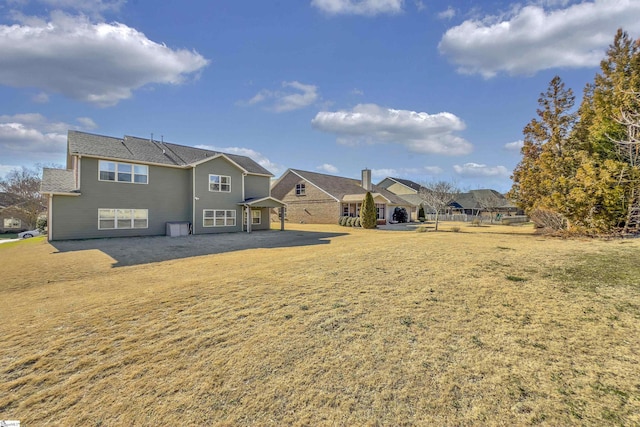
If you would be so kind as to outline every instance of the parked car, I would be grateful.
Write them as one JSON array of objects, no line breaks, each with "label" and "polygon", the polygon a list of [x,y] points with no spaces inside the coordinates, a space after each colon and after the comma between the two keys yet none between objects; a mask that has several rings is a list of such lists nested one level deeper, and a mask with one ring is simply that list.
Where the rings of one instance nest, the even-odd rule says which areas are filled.
[{"label": "parked car", "polygon": [[30,238],[36,236],[38,236],[42,233],[37,229],[33,230],[25,231],[17,234],[19,239],[23,239]]}]

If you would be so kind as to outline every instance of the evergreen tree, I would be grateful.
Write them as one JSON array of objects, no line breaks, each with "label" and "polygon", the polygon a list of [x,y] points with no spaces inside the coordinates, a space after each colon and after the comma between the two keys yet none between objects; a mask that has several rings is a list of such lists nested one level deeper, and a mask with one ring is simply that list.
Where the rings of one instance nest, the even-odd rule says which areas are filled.
[{"label": "evergreen tree", "polygon": [[367,192],[361,207],[360,211],[361,227],[367,229],[371,229],[376,228],[377,224],[377,214],[375,205],[373,197],[371,193]]},{"label": "evergreen tree", "polygon": [[576,119],[576,114],[571,111],[574,105],[575,97],[571,89],[567,89],[559,76],[555,76],[549,84],[547,91],[541,94],[538,102],[540,107],[537,111],[538,117],[524,127],[524,144],[522,150],[523,158],[514,171],[512,178],[514,183],[509,195],[528,215],[536,209],[549,209],[563,213],[566,209],[566,200],[571,187],[571,181],[577,169],[573,156],[575,149],[569,138]]}]

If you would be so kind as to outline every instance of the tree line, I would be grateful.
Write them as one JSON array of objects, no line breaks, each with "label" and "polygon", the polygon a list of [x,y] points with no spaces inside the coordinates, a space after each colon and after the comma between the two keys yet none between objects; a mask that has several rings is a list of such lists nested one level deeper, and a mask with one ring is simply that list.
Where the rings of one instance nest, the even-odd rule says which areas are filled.
[{"label": "tree line", "polygon": [[588,234],[602,234],[638,232],[640,223],[640,40],[634,40],[623,30],[619,28],[593,81],[585,86],[581,104],[574,110],[575,96],[558,75],[554,77],[538,100],[537,116],[525,126],[521,160],[512,174],[513,184],[508,196],[540,226],[555,230],[566,230]]}]

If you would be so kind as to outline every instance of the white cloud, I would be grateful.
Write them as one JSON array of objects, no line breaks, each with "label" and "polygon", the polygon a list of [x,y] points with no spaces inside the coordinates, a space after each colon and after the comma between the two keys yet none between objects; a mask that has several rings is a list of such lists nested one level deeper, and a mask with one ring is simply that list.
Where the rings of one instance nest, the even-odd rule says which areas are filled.
[{"label": "white cloud", "polygon": [[[51,163],[49,162],[59,163],[63,161],[65,157],[67,137],[67,130],[72,129],[81,130],[95,128],[95,123],[90,118],[78,118],[78,125],[52,121],[38,113],[27,113],[29,114],[6,115],[0,115],[0,151],[3,157],[3,162],[10,162],[16,165],[25,166],[40,162]],[[93,123],[92,127],[86,126]]]},{"label": "white cloud", "polygon": [[509,151],[520,152],[521,148],[523,147],[524,141],[522,140],[517,140],[519,141],[515,141],[508,143],[507,142],[504,146],[505,149]]},{"label": "white cloud", "polygon": [[[257,93],[254,97],[247,101],[241,101],[236,104],[243,106],[249,106],[268,102],[267,109],[276,112],[286,112],[304,108],[318,101],[319,97],[316,86],[304,84],[297,81],[282,82],[282,87],[286,90],[275,91],[264,89]],[[292,91],[286,89],[294,89]]]},{"label": "white cloud", "polygon": [[15,169],[20,167],[20,165],[6,165],[0,164],[0,179],[2,179],[11,171]]},{"label": "white cloud", "polygon": [[249,148],[237,147],[219,147],[207,145],[197,145],[196,148],[205,149],[228,154],[233,154],[246,156],[255,161],[274,175],[279,175],[287,169],[273,162],[261,153]]},{"label": "white cloud", "polygon": [[372,169],[371,172],[372,178],[379,180],[383,179],[387,177],[397,177],[399,174],[397,170],[392,168],[383,168],[381,169]]},{"label": "white cloud", "polygon": [[0,25],[0,84],[16,87],[36,87],[48,93],[59,93],[71,98],[102,106],[111,106],[132,96],[132,91],[148,84],[181,84],[192,74],[202,70],[210,62],[196,52],[182,49],[174,50],[148,39],[143,33],[120,23],[92,23],[86,16],[72,16],[55,10],[48,21],[32,17],[23,18],[21,24],[9,25]]},{"label": "white cloud", "polygon": [[[621,27],[630,32],[640,32],[640,2],[636,0],[593,0],[571,5],[563,9],[551,9],[551,3],[546,1],[547,10],[543,6],[533,5],[515,9],[506,16],[488,16],[483,19],[468,20],[446,32],[439,43],[439,51],[458,66],[458,72],[466,74],[480,74],[488,79],[503,71],[511,75],[532,74],[540,70],[561,67],[594,67],[598,65],[617,29]],[[565,2],[551,2],[560,6]]]},{"label": "white cloud", "polygon": [[399,110],[384,108],[374,104],[360,104],[349,111],[342,110],[335,112],[319,112],[311,122],[313,127],[324,132],[336,134],[338,143],[348,145],[384,143],[392,143],[401,145],[412,152],[424,154],[435,154],[456,155],[469,154],[472,150],[472,145],[460,136],[454,134],[466,128],[462,120],[453,114],[446,112],[434,114],[404,110]]},{"label": "white cloud", "polygon": [[333,165],[325,163],[317,167],[316,169],[322,171],[332,174],[336,174],[339,172],[338,168]]},{"label": "white cloud", "polygon": [[403,11],[404,0],[312,0],[310,4],[326,13],[333,15],[346,14],[353,15],[374,16],[380,14],[397,14]]},{"label": "white cloud", "polygon": [[456,11],[450,5],[446,10],[439,12],[437,16],[439,19],[446,20],[452,19],[456,14]]},{"label": "white cloud", "polygon": [[466,163],[463,165],[454,165],[453,167],[455,172],[460,175],[464,176],[473,177],[510,177],[510,172],[507,168],[503,166],[499,166],[491,167],[484,164],[470,163]]}]

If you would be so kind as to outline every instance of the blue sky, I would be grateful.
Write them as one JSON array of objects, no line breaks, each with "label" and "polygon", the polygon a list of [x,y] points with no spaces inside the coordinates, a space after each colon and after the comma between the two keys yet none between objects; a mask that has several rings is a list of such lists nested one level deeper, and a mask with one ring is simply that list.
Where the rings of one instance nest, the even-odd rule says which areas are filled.
[{"label": "blue sky", "polygon": [[65,163],[66,133],[69,128],[118,137],[128,134],[252,156],[278,178],[288,167],[357,178],[364,167],[372,169],[375,183],[389,175],[421,182],[444,179],[455,181],[462,189],[493,188],[504,192],[511,187],[510,174],[519,160],[522,129],[535,115],[539,95],[557,73],[580,99],[584,83],[591,82],[617,28],[622,27],[636,39],[640,34],[640,0],[545,0],[520,2],[457,0],[288,0],[276,1],[216,0],[151,1],[147,0],[0,0],[0,177],[14,167]]}]

